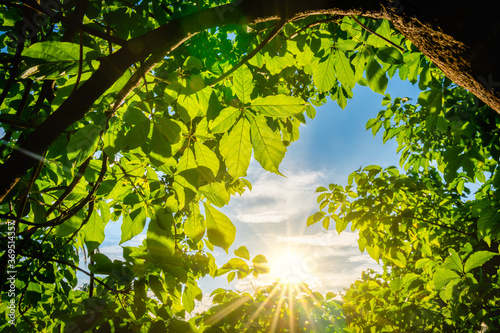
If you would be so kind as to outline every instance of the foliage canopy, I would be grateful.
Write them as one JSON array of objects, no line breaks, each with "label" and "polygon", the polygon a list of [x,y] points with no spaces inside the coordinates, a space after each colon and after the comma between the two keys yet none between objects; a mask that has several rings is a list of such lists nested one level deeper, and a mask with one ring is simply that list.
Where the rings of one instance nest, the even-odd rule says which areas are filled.
[{"label": "foliage canopy", "polygon": [[[176,20],[217,5],[207,2],[90,0],[64,3],[48,9],[29,2],[1,4],[1,65],[0,126],[3,136],[0,152],[3,166],[30,158],[35,166],[26,169],[0,204],[2,223],[0,272],[2,284],[2,331],[75,332],[221,332],[313,331],[330,332],[477,331],[483,322],[493,331],[500,328],[499,253],[500,122],[491,110],[448,79],[387,21],[348,16],[310,15],[298,19],[261,22],[249,25],[229,24],[203,29],[140,60],[149,44],[143,40],[166,26],[173,35],[195,27],[174,27]],[[401,98],[384,97],[384,110],[367,122],[367,129],[384,132],[384,141],[397,139],[403,170],[372,166],[352,172],[346,187],[334,184],[317,189],[319,210],[308,219],[308,225],[321,222],[327,230],[332,222],[339,233],[349,228],[359,231],[359,248],[383,265],[383,272],[367,272],[347,290],[341,303],[330,293],[324,296],[307,288],[277,284],[260,289],[253,295],[224,290],[213,291],[213,307],[203,314],[194,314],[195,300],[201,300],[202,292],[196,283],[201,277],[227,275],[228,281],[267,273],[266,259],[241,247],[234,251],[236,257],[219,268],[212,253],[215,246],[229,252],[237,231],[230,219],[219,210],[234,196],[252,187],[245,178],[252,154],[264,169],[277,174],[288,146],[299,138],[299,126],[315,118],[315,108],[331,99],[344,109],[356,83],[384,95],[389,79],[396,75],[417,85],[422,91],[416,104]],[[145,231],[147,237],[139,247],[123,246],[123,260],[112,260],[100,251],[106,223],[121,222],[120,245]],[[77,288],[77,271],[88,275],[91,283],[83,288]],[[481,185],[475,194],[466,187],[473,182]],[[10,304],[16,304],[12,315],[17,326],[11,326]],[[71,109],[84,109],[81,114],[73,115]],[[28,35],[26,21],[34,30]]]}]

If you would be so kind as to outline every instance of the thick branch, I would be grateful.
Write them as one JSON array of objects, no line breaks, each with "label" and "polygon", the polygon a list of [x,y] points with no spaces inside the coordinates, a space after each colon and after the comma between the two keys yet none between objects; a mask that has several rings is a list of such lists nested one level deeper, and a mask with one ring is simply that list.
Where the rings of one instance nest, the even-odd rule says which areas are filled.
[{"label": "thick branch", "polygon": [[378,8],[378,5],[363,9],[352,9],[352,3],[348,1],[340,1],[348,10],[337,8],[330,8],[330,1],[311,0],[307,2],[275,1],[274,5],[270,5],[269,1],[260,0],[256,1],[242,1],[237,5],[230,4],[201,11],[172,21],[139,37],[130,40],[117,52],[101,59],[101,65],[97,71],[43,123],[20,144],[20,149],[15,150],[0,168],[0,202],[4,200],[7,195],[23,176],[37,161],[32,157],[39,155],[49,147],[66,128],[83,117],[93,104],[125,71],[128,67],[137,62],[143,61],[150,55],[164,49],[169,53],[197,33],[213,27],[236,24],[253,24],[261,22],[311,14],[326,14],[340,11],[347,15],[354,15],[366,13],[373,9]]},{"label": "thick branch", "polygon": [[[32,157],[39,155],[49,147],[66,128],[83,117],[93,104],[132,64],[146,60],[150,55],[164,49],[169,53],[194,35],[206,29],[229,25],[245,25],[274,20],[289,20],[310,15],[326,14],[351,15],[390,19],[398,29],[453,80],[473,93],[500,113],[500,91],[494,91],[499,79],[498,62],[494,57],[495,53],[488,50],[492,59],[486,67],[481,61],[482,54],[464,47],[464,40],[480,47],[485,46],[474,42],[475,35],[468,30],[470,26],[454,30],[449,28],[458,20],[449,14],[451,9],[461,15],[459,20],[464,21],[469,9],[461,9],[450,1],[443,1],[438,4],[425,0],[426,6],[409,1],[401,1],[401,8],[385,8],[383,3],[364,0],[341,0],[337,1],[323,0],[295,1],[263,0],[243,0],[233,4],[229,4],[200,11],[172,21],[139,37],[129,40],[120,50],[102,59],[100,68],[43,123],[22,142],[18,150],[14,151],[0,168],[0,202],[2,202],[19,180],[37,161]],[[485,21],[493,28],[500,27],[495,18],[489,20],[495,8],[480,9],[488,15]],[[439,19],[450,15],[453,19],[445,19],[449,35],[439,29]],[[498,41],[489,44],[498,49]],[[421,15],[420,22],[414,17]],[[457,33],[457,39],[453,37],[453,33]]]}]

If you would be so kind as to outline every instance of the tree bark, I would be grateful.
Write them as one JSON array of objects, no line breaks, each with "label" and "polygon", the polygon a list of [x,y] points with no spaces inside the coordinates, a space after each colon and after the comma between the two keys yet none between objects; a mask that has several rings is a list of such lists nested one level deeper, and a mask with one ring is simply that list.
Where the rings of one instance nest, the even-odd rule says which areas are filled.
[{"label": "tree bark", "polygon": [[396,28],[436,65],[456,84],[465,88],[494,110],[500,113],[500,63],[497,58],[500,53],[500,22],[497,17],[496,7],[492,1],[471,6],[459,6],[456,2],[448,1],[435,1],[423,0],[419,1],[403,0],[399,2],[399,7],[388,10],[386,18],[390,20]]},{"label": "tree bark", "polygon": [[[0,202],[2,202],[18,182],[35,164],[38,158],[69,126],[83,117],[97,99],[134,63],[145,60],[150,55],[164,49],[171,51],[198,32],[214,27],[228,25],[246,25],[273,20],[289,20],[306,16],[323,14],[350,15],[389,19],[402,34],[413,43],[452,80],[470,91],[495,110],[500,112],[500,93],[493,88],[500,84],[500,70],[495,59],[498,48],[498,35],[500,24],[493,18],[494,8],[476,8],[472,13],[469,7],[460,7],[451,1],[432,2],[428,0],[420,1],[413,0],[376,2],[367,0],[310,0],[306,1],[252,0],[241,0],[233,4],[225,5],[201,11],[170,22],[139,37],[129,40],[118,52],[101,59],[101,64],[98,70],[52,114],[22,142],[18,143],[18,147],[0,167]],[[479,16],[471,17],[471,13]]]}]

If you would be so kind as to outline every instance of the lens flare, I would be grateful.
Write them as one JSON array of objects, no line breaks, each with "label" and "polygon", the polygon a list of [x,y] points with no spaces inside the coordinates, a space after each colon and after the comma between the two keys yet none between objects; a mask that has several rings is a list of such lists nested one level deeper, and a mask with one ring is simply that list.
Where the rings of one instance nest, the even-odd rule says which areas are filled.
[{"label": "lens flare", "polygon": [[301,255],[298,251],[290,249],[284,249],[277,253],[273,257],[269,259],[270,273],[277,279],[284,283],[295,284],[305,281],[311,276],[311,268],[308,260]]}]

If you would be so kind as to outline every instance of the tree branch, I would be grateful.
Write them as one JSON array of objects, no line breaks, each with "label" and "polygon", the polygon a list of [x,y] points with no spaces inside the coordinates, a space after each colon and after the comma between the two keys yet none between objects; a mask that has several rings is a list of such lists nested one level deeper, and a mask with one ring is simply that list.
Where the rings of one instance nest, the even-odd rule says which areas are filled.
[{"label": "tree branch", "polygon": [[368,2],[358,8],[354,8],[352,1],[342,0],[335,2],[336,7],[332,7],[331,1],[325,0],[310,0],[306,2],[283,1],[255,0],[244,0],[236,4],[228,4],[199,11],[174,20],[129,41],[118,51],[108,56],[101,58],[101,65],[86,82],[23,141],[19,143],[20,149],[13,151],[4,164],[0,165],[0,204],[20,180],[20,178],[37,162],[32,157],[38,155],[49,147],[65,129],[82,118],[92,106],[95,101],[133,64],[144,60],[150,55],[164,49],[168,54],[196,34],[207,29],[222,26],[252,24],[274,20],[289,19],[310,14],[328,14],[357,15],[366,14],[376,17],[383,17],[380,4]]},{"label": "tree branch", "polygon": [[[44,261],[54,262],[71,267],[72,268],[81,272],[86,275],[90,277],[92,276],[92,274],[69,262],[53,258],[49,258],[37,255],[35,255],[24,253],[19,254],[24,257],[38,259]],[[101,285],[108,290],[115,294],[123,294],[126,292],[118,290],[117,290],[109,286],[101,280],[94,277],[95,282],[96,282]]]},{"label": "tree branch", "polygon": [[52,205],[49,209],[46,214],[46,216],[49,216],[66,198],[74,189],[79,182],[83,176],[89,164],[92,159],[92,155],[88,158],[82,163],[77,172],[74,178],[70,184],[66,188],[64,192]]},{"label": "tree branch", "polygon": [[405,51],[403,48],[397,45],[391,41],[377,33],[371,29],[369,28],[357,19],[356,17],[352,16],[350,17],[356,22],[363,28],[372,34],[380,38],[388,43],[393,46],[400,50],[400,51],[404,53]]}]

